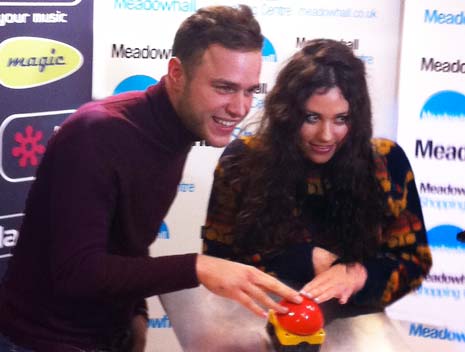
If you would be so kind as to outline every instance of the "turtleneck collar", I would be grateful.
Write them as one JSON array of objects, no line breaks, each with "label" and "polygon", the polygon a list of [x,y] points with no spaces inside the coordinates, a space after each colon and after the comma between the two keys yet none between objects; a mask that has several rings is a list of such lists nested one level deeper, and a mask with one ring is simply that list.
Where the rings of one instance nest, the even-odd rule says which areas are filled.
[{"label": "turtleneck collar", "polygon": [[147,98],[149,100],[153,117],[157,126],[156,132],[157,134],[156,138],[160,141],[167,147],[174,152],[184,150],[191,147],[194,142],[201,139],[188,130],[185,126],[175,110],[169,99],[166,87],[165,77],[162,77],[159,83],[148,88],[146,92]]}]

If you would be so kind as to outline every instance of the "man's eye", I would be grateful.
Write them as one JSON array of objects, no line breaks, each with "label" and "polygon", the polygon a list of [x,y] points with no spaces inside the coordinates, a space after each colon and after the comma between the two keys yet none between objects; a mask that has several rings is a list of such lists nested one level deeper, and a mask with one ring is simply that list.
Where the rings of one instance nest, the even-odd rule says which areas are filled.
[{"label": "man's eye", "polygon": [[234,92],[234,88],[233,88],[229,86],[216,86],[215,89],[223,93],[230,93]]},{"label": "man's eye", "polygon": [[252,88],[245,91],[245,95],[248,96],[252,96],[252,95],[260,93],[260,88],[258,87],[256,88]]}]

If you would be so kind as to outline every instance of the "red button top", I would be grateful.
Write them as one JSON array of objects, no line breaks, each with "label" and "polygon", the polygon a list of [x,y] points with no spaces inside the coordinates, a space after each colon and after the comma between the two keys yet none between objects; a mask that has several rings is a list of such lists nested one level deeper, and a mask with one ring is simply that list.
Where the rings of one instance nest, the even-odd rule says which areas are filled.
[{"label": "red button top", "polygon": [[282,328],[290,333],[297,335],[311,335],[315,333],[323,327],[324,323],[323,315],[317,303],[310,299],[303,297],[303,301],[301,304],[297,304],[286,301],[281,301],[280,304],[288,308],[290,310],[285,314],[277,314],[277,319]]}]

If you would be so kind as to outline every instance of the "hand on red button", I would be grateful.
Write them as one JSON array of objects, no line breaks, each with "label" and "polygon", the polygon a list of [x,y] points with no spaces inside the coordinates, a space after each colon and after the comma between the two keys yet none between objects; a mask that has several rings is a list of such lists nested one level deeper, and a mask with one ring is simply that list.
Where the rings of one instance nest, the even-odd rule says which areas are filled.
[{"label": "hand on red button", "polygon": [[277,313],[276,317],[281,327],[285,330],[293,334],[300,335],[311,335],[315,333],[323,327],[324,323],[323,315],[317,303],[306,297],[302,297],[304,298],[302,303],[298,304],[286,301],[281,301],[280,305],[287,307],[289,309],[288,313],[282,314]]}]

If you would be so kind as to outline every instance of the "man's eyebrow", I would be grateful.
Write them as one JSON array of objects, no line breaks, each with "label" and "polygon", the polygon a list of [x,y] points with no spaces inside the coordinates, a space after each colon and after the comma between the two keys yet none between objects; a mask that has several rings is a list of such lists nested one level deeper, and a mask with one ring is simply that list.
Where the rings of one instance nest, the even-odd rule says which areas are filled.
[{"label": "man's eyebrow", "polygon": [[228,80],[222,79],[213,79],[212,82],[214,84],[226,85],[232,87],[238,88],[239,86],[240,85],[236,83]]},{"label": "man's eyebrow", "polygon": [[[240,85],[238,83],[223,79],[213,79],[212,82],[214,84],[225,85],[238,90],[240,89]],[[259,83],[255,84],[254,84],[244,89],[250,91],[254,91],[260,88],[260,84]]]}]

